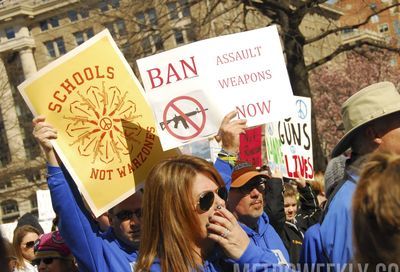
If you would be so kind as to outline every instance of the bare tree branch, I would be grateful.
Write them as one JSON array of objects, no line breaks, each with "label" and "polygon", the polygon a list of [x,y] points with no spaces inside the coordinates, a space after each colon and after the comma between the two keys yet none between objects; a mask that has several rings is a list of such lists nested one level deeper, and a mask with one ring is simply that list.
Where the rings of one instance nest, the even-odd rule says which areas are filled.
[{"label": "bare tree branch", "polygon": [[340,32],[344,30],[356,29],[362,26],[367,24],[371,18],[372,17],[392,8],[398,6],[400,6],[400,3],[396,3],[388,6],[372,13],[368,16],[365,19],[365,20],[360,23],[357,24],[340,27],[334,29],[328,30],[321,34],[313,38],[307,39],[305,43],[308,44],[318,41],[328,36],[329,35]]},{"label": "bare tree branch", "polygon": [[333,52],[329,55],[311,64],[306,67],[307,71],[309,71],[331,60],[335,57],[341,53],[352,50],[357,48],[361,48],[363,46],[368,46],[379,49],[383,49],[400,54],[400,48],[392,47],[388,45],[384,44],[380,44],[369,41],[363,40],[362,40],[349,44],[344,44],[340,46]]}]

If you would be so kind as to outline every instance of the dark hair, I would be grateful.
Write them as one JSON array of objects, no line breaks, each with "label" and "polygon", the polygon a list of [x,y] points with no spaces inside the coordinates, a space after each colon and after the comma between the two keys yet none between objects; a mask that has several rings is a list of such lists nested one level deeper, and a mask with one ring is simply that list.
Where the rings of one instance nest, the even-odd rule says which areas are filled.
[{"label": "dark hair", "polygon": [[7,249],[6,251],[5,242],[6,242],[4,238],[2,236],[0,231],[0,271],[11,272],[9,271],[8,262],[8,258],[7,260],[8,254],[9,256]]}]

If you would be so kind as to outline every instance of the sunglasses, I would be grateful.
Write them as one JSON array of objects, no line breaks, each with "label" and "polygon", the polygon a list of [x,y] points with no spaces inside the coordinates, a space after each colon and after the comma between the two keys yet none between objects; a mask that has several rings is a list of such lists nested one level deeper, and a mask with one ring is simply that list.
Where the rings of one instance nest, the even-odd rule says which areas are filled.
[{"label": "sunglasses", "polygon": [[35,244],[35,241],[30,241],[26,243],[25,242],[24,247],[30,249],[28,248],[33,248]]},{"label": "sunglasses", "polygon": [[246,195],[250,194],[253,190],[253,189],[257,189],[260,193],[264,193],[266,190],[266,180],[264,179],[258,179],[251,181],[242,186],[238,188],[231,188],[240,190],[241,193]]},{"label": "sunglasses", "polygon": [[228,192],[226,187],[221,187],[213,191],[207,191],[201,194],[198,201],[196,206],[203,212],[207,212],[212,206],[214,202],[215,197],[215,193],[222,199],[225,201],[227,201],[228,196]]},{"label": "sunglasses", "polygon": [[39,266],[42,260],[44,263],[44,264],[48,265],[52,263],[54,259],[57,259],[53,257],[47,257],[45,258],[39,258],[35,259],[30,263],[35,266]]},{"label": "sunglasses", "polygon": [[139,219],[142,217],[142,209],[140,208],[134,211],[126,210],[122,210],[116,214],[114,215],[121,221],[131,220],[132,219],[134,215]]}]

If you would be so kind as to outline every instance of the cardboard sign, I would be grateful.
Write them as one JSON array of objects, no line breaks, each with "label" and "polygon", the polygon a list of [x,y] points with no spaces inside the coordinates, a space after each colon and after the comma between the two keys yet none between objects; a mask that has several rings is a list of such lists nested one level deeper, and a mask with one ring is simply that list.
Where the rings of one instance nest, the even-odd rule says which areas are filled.
[{"label": "cardboard sign", "polygon": [[262,149],[261,151],[262,143],[262,129],[260,125],[258,127],[247,129],[245,133],[240,135],[240,150],[239,152],[241,161],[246,161],[250,163],[255,167],[262,166]]},{"label": "cardboard sign", "polygon": [[137,62],[148,100],[152,106],[157,122],[157,128],[164,150],[166,150],[216,134],[223,117],[229,112],[236,109],[238,113],[237,118],[247,119],[249,127],[280,119],[290,114],[287,107],[288,97],[292,97],[292,92],[286,68],[278,33],[276,26],[272,26],[255,30],[204,40],[138,60]]},{"label": "cardboard sign", "polygon": [[55,218],[55,213],[52,206],[50,191],[48,190],[37,190],[36,193],[37,200],[38,206],[38,219],[41,221],[51,220],[51,219]]},{"label": "cardboard sign", "polygon": [[142,88],[107,29],[42,69],[18,87],[23,97],[34,115],[46,115],[46,121],[54,126],[58,131],[58,139],[52,144],[76,183],[95,216],[98,216],[134,193],[141,185],[151,167],[161,159],[176,154],[176,150],[167,153],[163,153],[156,131],[154,117],[144,96]]},{"label": "cardboard sign", "polygon": [[292,107],[293,111],[292,115],[278,122],[269,123],[265,126],[265,130],[268,162],[272,172],[277,166],[283,174],[284,177],[293,178],[298,178],[298,171],[305,179],[312,180],[314,176],[311,125],[311,99],[306,97],[301,97],[295,96],[295,101]]}]

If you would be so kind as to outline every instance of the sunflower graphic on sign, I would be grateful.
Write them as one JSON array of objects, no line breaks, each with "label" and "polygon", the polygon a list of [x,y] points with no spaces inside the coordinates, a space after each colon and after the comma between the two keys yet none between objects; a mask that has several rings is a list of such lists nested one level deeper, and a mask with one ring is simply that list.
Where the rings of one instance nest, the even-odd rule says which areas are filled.
[{"label": "sunflower graphic on sign", "polygon": [[[71,139],[70,145],[76,147],[79,155],[87,157],[91,157],[93,163],[100,161],[107,164],[116,161],[121,162],[123,155],[131,154],[133,145],[128,145],[126,141],[140,143],[139,137],[143,130],[138,122],[142,115],[136,113],[136,103],[127,98],[127,91],[123,91],[117,86],[109,86],[108,88],[103,80],[102,86],[91,85],[84,93],[77,92],[79,98],[71,103],[69,107],[69,115],[65,115],[63,118],[70,121],[65,130]],[[125,124],[137,124],[135,125],[122,125],[123,120]]]}]

